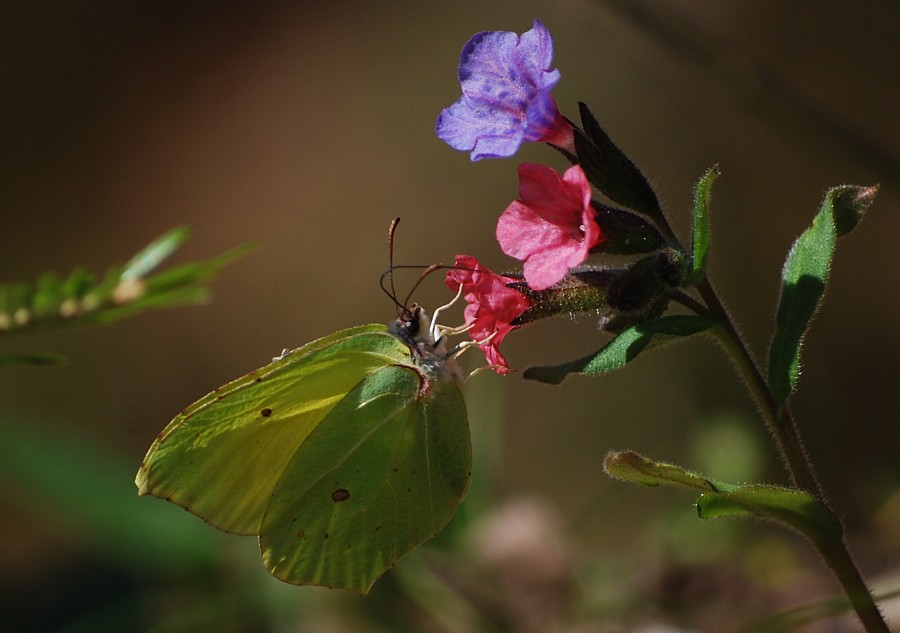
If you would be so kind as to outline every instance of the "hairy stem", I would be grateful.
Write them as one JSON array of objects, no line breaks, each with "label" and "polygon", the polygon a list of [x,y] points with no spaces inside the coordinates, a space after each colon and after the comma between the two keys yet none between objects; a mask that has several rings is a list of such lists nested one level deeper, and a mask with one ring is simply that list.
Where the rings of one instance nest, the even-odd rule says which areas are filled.
[{"label": "hairy stem", "polygon": [[[697,289],[705,302],[710,314],[721,323],[717,337],[735,361],[742,376],[762,412],[768,428],[783,459],[794,485],[813,494],[830,512],[834,514],[825,498],[809,457],[803,446],[797,425],[789,408],[786,404],[779,408],[762,372],[736,328],[731,318],[709,281],[705,279],[697,285]],[[891,633],[859,571],[843,539],[831,547],[817,546],[826,563],[836,576],[868,633]]]}]

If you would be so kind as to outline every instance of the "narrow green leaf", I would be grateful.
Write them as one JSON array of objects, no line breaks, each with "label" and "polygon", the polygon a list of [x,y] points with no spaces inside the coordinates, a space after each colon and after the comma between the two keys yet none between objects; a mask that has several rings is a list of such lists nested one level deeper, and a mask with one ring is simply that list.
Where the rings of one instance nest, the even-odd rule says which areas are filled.
[{"label": "narrow green leaf", "polygon": [[211,278],[226,265],[250,252],[256,248],[256,243],[246,243],[209,260],[185,263],[144,279],[148,293],[157,292],[192,284],[203,283]]},{"label": "narrow green leaf", "polygon": [[46,318],[58,316],[63,297],[62,281],[53,272],[47,272],[38,279],[34,296],[32,299],[32,309],[37,319]]},{"label": "narrow green leaf", "polygon": [[822,504],[808,492],[771,485],[755,484],[741,486],[729,491],[710,492],[701,495],[696,504],[699,517],[705,519],[726,517],[747,518],[761,518],[788,526],[805,535],[822,550],[840,542],[843,536],[842,526],[836,517]]},{"label": "narrow green leaf", "polygon": [[799,376],[801,347],[810,322],[817,311],[826,288],[837,236],[845,234],[854,228],[874,199],[877,187],[860,187],[846,185],[829,190],[812,224],[793,244],[782,271],[782,287],[776,318],[776,330],[769,350],[768,367],[768,383],[778,405],[782,406],[796,387]]},{"label": "narrow green leaf", "polygon": [[576,128],[574,138],[578,161],[590,182],[612,201],[653,217],[661,213],[655,193],[643,174],[621,149],[616,146],[599,124],[585,103],[579,103],[583,132]]},{"label": "narrow green leaf", "polygon": [[694,200],[691,260],[691,269],[683,285],[692,286],[704,277],[710,242],[710,233],[709,210],[711,200],[713,184],[720,174],[718,166],[714,166],[709,169],[695,186]]},{"label": "narrow green leaf", "polygon": [[95,280],[93,274],[83,267],[78,267],[72,271],[63,283],[63,291],[64,299],[80,300],[89,289],[94,286]]},{"label": "narrow green leaf", "polygon": [[716,325],[715,321],[705,317],[685,315],[671,315],[657,320],[632,326],[624,330],[597,352],[570,362],[554,366],[540,366],[527,369],[524,373],[524,378],[557,385],[568,375],[572,373],[586,374],[590,375],[604,373],[619,369],[639,355],[642,351],[708,330]]},{"label": "narrow green leaf", "polygon": [[124,282],[143,278],[180,247],[189,236],[189,228],[181,225],[167,232],[152,242],[138,253],[123,267],[120,277]]},{"label": "narrow green leaf", "polygon": [[7,366],[35,366],[58,365],[65,363],[65,358],[59,355],[35,353],[33,354],[0,354],[0,367]]},{"label": "narrow green leaf", "polygon": [[675,485],[709,492],[734,489],[732,485],[708,479],[700,474],[670,463],[653,461],[633,451],[609,452],[604,461],[604,469],[607,474],[614,478],[653,487],[661,485]]},{"label": "narrow green leaf", "polygon": [[670,463],[653,461],[632,451],[612,452],[604,459],[604,469],[607,474],[615,478],[648,486],[671,485],[703,491],[696,503],[698,516],[703,519],[729,517],[766,519],[793,528],[806,536],[820,548],[832,546],[842,540],[842,526],[834,515],[808,492],[763,484],[740,485],[719,481]]},{"label": "narrow green leaf", "polygon": [[131,474],[133,468],[129,461],[90,442],[87,436],[72,432],[71,425],[51,428],[31,421],[27,424],[0,417],[0,482],[4,493],[18,500],[19,506],[36,514],[52,525],[64,526],[67,533],[94,549],[97,553],[140,574],[159,574],[188,573],[211,568],[224,541],[192,520],[186,513],[157,504],[146,505],[134,493]]}]

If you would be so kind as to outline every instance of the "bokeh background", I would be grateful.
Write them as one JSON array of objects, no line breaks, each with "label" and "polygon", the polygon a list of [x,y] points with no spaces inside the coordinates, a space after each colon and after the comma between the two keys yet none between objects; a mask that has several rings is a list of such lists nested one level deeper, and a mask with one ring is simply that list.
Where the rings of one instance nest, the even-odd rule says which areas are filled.
[{"label": "bokeh background", "polygon": [[[722,354],[708,338],[657,351],[617,374],[550,387],[481,373],[467,385],[478,463],[475,498],[453,542],[431,552],[457,572],[435,573],[426,552],[404,560],[367,601],[327,590],[284,586],[264,574],[253,539],[223,536],[182,511],[134,494],[132,477],[152,439],[177,411],[213,388],[266,362],[281,351],[348,325],[391,320],[394,310],[377,285],[387,262],[386,227],[398,214],[397,261],[425,265],[468,252],[499,271],[512,266],[492,238],[496,219],[517,193],[516,166],[521,159],[564,167],[561,157],[543,146],[526,146],[515,159],[472,163],[433,136],[434,117],[459,95],[455,72],[461,46],[477,30],[527,30],[536,16],[550,27],[562,80],[554,93],[563,113],[576,118],[578,100],[588,103],[606,130],[650,178],[681,236],[687,237],[692,184],[714,163],[723,171],[714,191],[711,277],[759,357],[769,342],[783,256],[833,184],[882,185],[865,223],[839,246],[826,303],[808,338],[803,376],[794,406],[825,488],[849,527],[849,540],[865,572],[885,589],[900,588],[900,371],[898,244],[900,240],[899,6],[888,0],[849,3],[764,0],[725,2],[583,0],[464,2],[3,3],[0,76],[0,243],[3,281],[33,281],[45,270],[69,271],[78,264],[103,271],[173,226],[189,224],[194,235],[176,261],[206,258],[250,240],[260,247],[218,276],[212,303],[143,315],[113,326],[2,339],[3,352],[57,351],[70,359],[63,367],[4,369],[0,386],[0,591],[0,631],[643,630],[734,630],[764,615],[838,591],[806,544],[774,526],[698,523],[683,492],[635,489],[605,478],[600,464],[607,450],[627,448],[735,480],[786,481],[752,402]],[[511,336],[503,347],[514,368],[568,360],[603,343],[591,318],[543,322]],[[448,298],[437,275],[418,288],[416,300],[432,307]],[[459,586],[496,590],[495,602],[480,603]],[[837,620],[799,630],[854,630],[852,622]]]}]

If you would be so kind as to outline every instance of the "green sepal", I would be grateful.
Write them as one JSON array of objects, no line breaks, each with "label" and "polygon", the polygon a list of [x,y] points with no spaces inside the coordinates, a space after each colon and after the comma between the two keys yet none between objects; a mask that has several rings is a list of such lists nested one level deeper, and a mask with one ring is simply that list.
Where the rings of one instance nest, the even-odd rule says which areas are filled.
[{"label": "green sepal", "polygon": [[810,323],[820,305],[827,283],[837,237],[844,235],[856,226],[874,199],[877,187],[862,187],[845,185],[829,189],[812,224],[793,244],[782,271],[782,286],[776,318],[776,330],[769,350],[768,363],[768,383],[778,406],[782,406],[794,391],[799,377],[801,347]]},{"label": "green sepal", "polygon": [[524,281],[507,285],[528,297],[531,305],[510,322],[512,326],[520,326],[538,320],[560,315],[571,315],[587,313],[602,314],[608,310],[606,295],[610,284],[624,271],[584,266],[572,269],[564,279],[550,288],[539,291],[531,290]]},{"label": "green sepal", "polygon": [[630,212],[603,204],[597,201],[591,201],[596,213],[596,220],[605,238],[601,243],[592,249],[592,253],[599,252],[611,254],[642,254],[651,252],[664,247],[666,243],[658,229],[640,216]]},{"label": "green sepal", "polygon": [[709,210],[711,200],[713,184],[720,174],[718,166],[714,166],[709,169],[695,186],[692,231],[692,246],[690,260],[690,268],[683,285],[688,286],[694,285],[704,278],[710,243],[710,233]]},{"label": "green sepal", "polygon": [[808,492],[766,484],[734,484],[711,479],[701,474],[670,463],[653,461],[632,451],[609,453],[604,461],[604,470],[611,477],[648,486],[673,485],[701,491],[701,495],[696,502],[698,516],[703,519],[710,519],[726,517],[759,518],[791,527],[807,537],[821,549],[833,546],[843,539],[843,531],[840,522],[824,505]]},{"label": "green sepal", "polygon": [[716,321],[705,317],[686,315],[671,315],[657,320],[632,326],[624,330],[603,347],[594,353],[567,363],[554,366],[540,366],[527,369],[523,374],[526,379],[536,380],[550,384],[558,384],[567,376],[573,373],[589,375],[605,373],[621,368],[645,350],[708,330],[716,325]]},{"label": "green sepal", "polygon": [[578,161],[589,181],[611,200],[624,206],[653,217],[659,216],[661,213],[655,193],[642,173],[630,159],[613,143],[584,103],[578,103],[583,131],[575,127],[574,142]]}]

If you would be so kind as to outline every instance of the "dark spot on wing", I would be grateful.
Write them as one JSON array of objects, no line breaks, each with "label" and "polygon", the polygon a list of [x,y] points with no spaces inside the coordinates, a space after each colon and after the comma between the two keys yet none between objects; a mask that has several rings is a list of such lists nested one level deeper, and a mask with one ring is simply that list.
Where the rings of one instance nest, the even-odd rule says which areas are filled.
[{"label": "dark spot on wing", "polygon": [[350,492],[345,489],[341,488],[336,490],[332,493],[331,497],[334,502],[342,502],[348,500],[350,497]]},{"label": "dark spot on wing", "polygon": [[272,415],[272,409],[270,408],[263,408],[260,412],[261,416],[267,418]]}]

